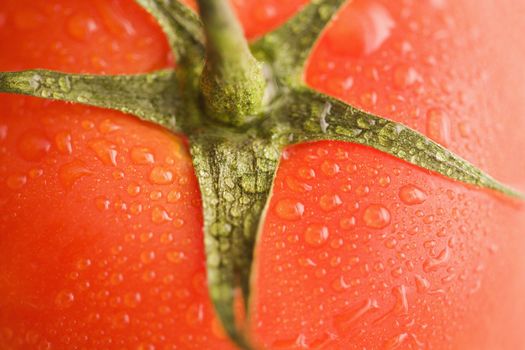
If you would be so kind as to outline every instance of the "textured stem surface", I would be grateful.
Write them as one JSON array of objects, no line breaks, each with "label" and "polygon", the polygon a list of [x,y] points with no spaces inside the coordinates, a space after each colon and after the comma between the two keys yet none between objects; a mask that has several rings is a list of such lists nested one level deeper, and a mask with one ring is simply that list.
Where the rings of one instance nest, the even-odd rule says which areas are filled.
[{"label": "textured stem surface", "polygon": [[259,112],[262,103],[265,87],[265,81],[261,64],[255,59],[251,53],[241,27],[228,2],[224,0],[198,0],[199,7],[206,37],[206,60],[201,79],[201,89],[210,116],[227,124],[235,126],[243,125]]}]

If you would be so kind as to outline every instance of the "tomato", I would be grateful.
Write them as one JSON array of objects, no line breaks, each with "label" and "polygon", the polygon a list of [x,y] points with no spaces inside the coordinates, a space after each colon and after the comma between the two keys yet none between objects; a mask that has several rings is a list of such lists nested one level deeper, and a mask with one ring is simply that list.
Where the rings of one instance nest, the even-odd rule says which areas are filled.
[{"label": "tomato", "polygon": [[[460,184],[368,147],[343,142],[326,141],[288,147],[282,156],[262,232],[257,245],[250,329],[263,348],[280,349],[519,349],[524,343],[525,290],[525,209],[522,201]],[[234,349],[214,315],[206,287],[200,194],[185,139],[134,117],[109,110],[4,94],[0,98],[0,348]],[[345,6],[321,40],[311,58],[306,75],[309,85],[371,112],[403,123],[430,137],[508,184],[525,191],[525,161],[518,151],[525,147],[521,132],[525,126],[525,85],[522,63],[525,58],[523,3],[517,0],[491,1],[402,0],[357,0]],[[166,40],[156,21],[131,0],[49,1],[3,0],[0,6],[0,71],[42,68],[71,72],[112,74],[141,73],[174,65]],[[265,33],[292,15],[305,1],[264,1],[233,1],[250,39]]]}]

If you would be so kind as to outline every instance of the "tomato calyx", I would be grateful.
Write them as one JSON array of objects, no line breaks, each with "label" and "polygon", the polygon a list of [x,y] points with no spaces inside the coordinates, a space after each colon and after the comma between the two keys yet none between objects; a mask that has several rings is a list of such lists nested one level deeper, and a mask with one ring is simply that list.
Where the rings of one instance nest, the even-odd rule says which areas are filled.
[{"label": "tomato calyx", "polygon": [[250,296],[253,253],[282,149],[287,145],[324,140],[333,140],[360,143],[457,181],[519,197],[518,193],[495,180],[474,166],[423,135],[403,125],[357,109],[336,99],[309,89],[304,81],[305,64],[318,39],[344,0],[313,1],[285,24],[249,45],[242,36],[240,27],[225,0],[199,0],[203,22],[189,9],[177,1],[151,0],[136,0],[140,5],[154,16],[164,30],[179,68],[136,75],[105,76],[72,74],[39,70],[0,73],[0,92],[17,93],[119,110],[187,135],[203,200],[206,259],[209,292],[220,319],[229,336],[242,348],[251,348],[250,342],[234,309],[235,291],[241,290],[246,311]]}]

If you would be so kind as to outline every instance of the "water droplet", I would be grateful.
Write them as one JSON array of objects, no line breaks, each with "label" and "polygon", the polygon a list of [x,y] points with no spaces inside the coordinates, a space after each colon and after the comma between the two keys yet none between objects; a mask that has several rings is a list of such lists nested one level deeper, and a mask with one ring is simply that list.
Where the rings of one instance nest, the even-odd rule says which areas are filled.
[{"label": "water droplet", "polygon": [[451,130],[450,121],[448,117],[443,110],[437,108],[433,108],[427,111],[427,133],[430,138],[444,146],[448,146],[451,141]]},{"label": "water droplet", "polygon": [[199,303],[200,304],[193,304],[187,309],[186,316],[186,321],[189,326],[193,327],[197,327],[201,325],[203,323],[204,319],[204,305]]},{"label": "water droplet", "polygon": [[140,241],[143,243],[145,243],[149,241],[153,238],[154,234],[153,232],[144,232],[142,233],[141,233],[139,237],[140,237]]},{"label": "water droplet", "polygon": [[304,167],[300,167],[298,171],[298,176],[303,179],[307,180],[314,179],[316,176],[314,169]]},{"label": "water droplet", "polygon": [[383,263],[381,262],[376,262],[374,265],[374,270],[379,273],[383,272],[385,271],[385,267]]},{"label": "water droplet", "polygon": [[404,271],[403,272],[403,268],[401,266],[397,266],[397,267],[392,268],[391,273],[392,276],[396,278],[398,278],[402,276]]},{"label": "water droplet", "polygon": [[339,223],[340,228],[345,229],[345,230],[353,228],[356,224],[356,220],[355,217],[351,216],[353,217],[343,218],[341,219]]},{"label": "water droplet", "polygon": [[139,184],[135,183],[130,183],[127,188],[127,191],[130,196],[137,196],[141,191],[141,187]]},{"label": "water droplet", "polygon": [[340,333],[347,333],[353,325],[357,321],[363,317],[367,314],[379,309],[378,302],[374,299],[369,298],[360,305],[355,307],[351,310],[344,312],[334,317],[334,326],[338,329]]},{"label": "water droplet", "polygon": [[110,278],[109,280],[112,285],[117,285],[121,283],[124,279],[124,277],[122,273],[113,273]]},{"label": "water droplet", "polygon": [[148,148],[142,147],[133,147],[130,152],[130,156],[133,163],[139,165],[153,164],[155,162],[155,158],[153,154]]},{"label": "water droplet", "polygon": [[157,224],[161,224],[168,221],[171,221],[172,219],[169,215],[167,211],[163,208],[159,206],[154,206],[151,213],[151,218],[153,222]]},{"label": "water droplet", "polygon": [[[388,10],[381,4],[375,1],[363,1],[359,2],[355,2],[343,10],[345,12],[339,17],[345,19],[345,21],[336,21],[327,35],[331,50],[346,57],[357,57],[371,54],[380,48],[383,43],[390,37],[391,32],[395,25],[394,21]],[[345,37],[345,45],[341,45],[341,37]]]},{"label": "water droplet", "polygon": [[312,190],[312,186],[306,183],[304,183],[291,176],[287,176],[285,180],[287,185],[291,190],[295,192],[302,193],[307,192]]},{"label": "water droplet", "polygon": [[60,181],[65,188],[70,189],[74,184],[76,182],[81,178],[92,174],[92,172],[86,167],[85,163],[77,159],[69,163],[65,164],[59,168],[58,174]]},{"label": "water droplet", "polygon": [[95,124],[90,120],[83,120],[81,123],[82,128],[85,130],[90,130],[94,128]]},{"label": "water droplet", "polygon": [[392,294],[395,296],[396,300],[393,310],[394,313],[400,315],[406,315],[408,312],[408,304],[407,291],[405,286],[403,285],[399,285],[401,286],[394,287],[392,290]]},{"label": "water droplet", "polygon": [[176,228],[182,228],[184,225],[185,221],[181,218],[175,218],[173,221],[173,226]]},{"label": "water droplet", "polygon": [[156,166],[151,170],[149,178],[152,183],[155,184],[161,185],[165,185],[173,183],[174,177],[173,172],[168,169],[165,168],[160,166]]},{"label": "water droplet", "polygon": [[70,133],[66,132],[59,132],[55,137],[55,144],[60,153],[67,154],[71,154],[72,152],[72,138]]},{"label": "water droplet", "polygon": [[158,191],[152,191],[150,194],[150,199],[154,201],[159,200],[162,198],[162,192]]},{"label": "water droplet", "polygon": [[49,151],[51,147],[51,143],[43,133],[36,131],[30,131],[21,136],[18,142],[17,147],[18,150],[23,159],[30,161],[37,161],[43,158]]},{"label": "water droplet", "polygon": [[99,159],[106,165],[110,165],[117,166],[117,150],[115,145],[106,140],[102,139],[93,139],[88,142],[88,147],[93,150]]},{"label": "water droplet", "polygon": [[378,179],[378,181],[379,185],[382,187],[388,187],[391,182],[391,180],[390,176],[386,175],[382,176]]},{"label": "water droplet", "polygon": [[78,270],[84,270],[88,268],[92,265],[92,261],[89,259],[81,259],[76,262],[76,266]]},{"label": "water droplet", "polygon": [[124,304],[128,307],[133,308],[135,307],[141,302],[142,298],[141,294],[137,292],[129,292],[131,293],[127,293],[124,297]]},{"label": "water droplet", "polygon": [[290,220],[297,220],[301,218],[304,212],[304,205],[300,202],[296,200],[288,199],[281,199],[277,204],[275,208],[276,213],[281,219]]},{"label": "water droplet", "polygon": [[394,249],[396,247],[397,243],[397,241],[395,237],[389,237],[385,240],[384,245],[389,249]]},{"label": "water droplet", "polygon": [[154,251],[145,251],[141,253],[140,256],[141,261],[145,264],[149,264],[150,263],[155,259],[156,255]]},{"label": "water droplet", "polygon": [[167,198],[168,203],[175,203],[180,200],[181,196],[181,193],[177,191],[173,190],[168,193]]},{"label": "water droplet", "polygon": [[116,131],[121,129],[121,126],[117,124],[113,121],[109,119],[105,119],[100,123],[98,128],[101,133],[108,133]]},{"label": "water droplet", "polygon": [[321,165],[321,171],[326,175],[329,177],[333,177],[334,176],[340,172],[340,168],[339,164],[336,163],[328,160],[325,160]]},{"label": "water droplet", "polygon": [[447,245],[438,255],[438,256],[434,258],[430,258],[424,261],[423,266],[424,271],[426,272],[430,272],[435,271],[442,267],[446,265],[450,258],[450,250]]},{"label": "water droplet", "polygon": [[398,348],[404,344],[409,338],[409,335],[406,333],[402,333],[392,337],[384,342],[383,347],[384,350],[393,350]]},{"label": "water droplet", "polygon": [[27,182],[27,176],[23,175],[11,175],[7,177],[6,181],[7,187],[13,190],[18,190],[25,186]]},{"label": "water droplet", "polygon": [[371,228],[380,229],[385,227],[389,225],[391,219],[389,210],[384,207],[385,206],[373,204],[366,208],[363,215],[363,219],[366,225]]},{"label": "water droplet", "polygon": [[30,178],[34,178],[33,179],[43,175],[44,171],[42,169],[38,168],[32,168],[34,169],[30,169],[29,173],[28,173]]},{"label": "water droplet", "polygon": [[339,292],[341,292],[350,288],[351,286],[350,284],[346,282],[343,276],[340,276],[340,277],[334,280],[331,285],[334,291]]},{"label": "water droplet", "polygon": [[123,328],[130,324],[130,316],[126,313],[116,313],[112,318],[112,322],[111,324],[113,328]]},{"label": "water droplet", "polygon": [[65,290],[63,290],[58,293],[55,298],[55,305],[60,308],[66,308],[70,307],[73,303],[75,299],[75,297],[73,293],[69,291]]},{"label": "water droplet", "polygon": [[318,247],[324,244],[328,240],[329,232],[328,227],[316,224],[312,224],[307,227],[305,231],[304,236],[306,243],[311,246]]},{"label": "water droplet", "polygon": [[370,187],[366,185],[359,185],[356,189],[355,191],[357,196],[363,197],[369,194],[370,192]]},{"label": "water droplet", "polygon": [[82,41],[87,39],[92,33],[96,32],[98,26],[95,20],[82,13],[80,13],[69,17],[67,21],[67,33],[74,39]]},{"label": "water droplet", "polygon": [[174,239],[174,237],[172,233],[166,232],[167,233],[162,233],[160,237],[160,242],[163,244],[167,244],[171,243]]},{"label": "water droplet", "polygon": [[105,197],[99,197],[95,199],[95,204],[98,209],[102,211],[103,210],[108,210],[110,206],[110,200]]},{"label": "water droplet", "polygon": [[411,85],[417,82],[421,82],[422,78],[414,68],[404,64],[402,64],[397,66],[394,70],[394,74],[393,78],[394,84],[397,88],[402,89],[406,89]]},{"label": "water droplet", "polygon": [[427,195],[423,190],[418,187],[414,185],[406,185],[401,187],[399,191],[399,196],[402,202],[408,205],[413,205],[420,204],[426,201]]},{"label": "water droplet", "polygon": [[171,251],[167,253],[166,252],[166,257],[169,262],[177,264],[183,261],[186,257],[184,253],[185,252],[177,251]]},{"label": "water droplet", "polygon": [[337,194],[329,195],[322,195],[319,201],[320,208],[325,211],[332,211],[342,204],[342,200],[341,199]]}]

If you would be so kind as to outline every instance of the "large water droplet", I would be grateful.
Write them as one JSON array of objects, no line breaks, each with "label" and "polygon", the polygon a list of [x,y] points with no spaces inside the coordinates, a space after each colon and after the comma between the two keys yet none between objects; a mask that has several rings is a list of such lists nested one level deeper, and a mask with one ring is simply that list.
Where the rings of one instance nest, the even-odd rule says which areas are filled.
[{"label": "large water droplet", "polygon": [[153,184],[164,185],[170,184],[173,182],[174,178],[173,172],[166,168],[159,166],[152,168],[149,178],[150,180]]},{"label": "large water droplet", "polygon": [[17,190],[22,188],[27,182],[27,176],[19,174],[20,175],[11,175],[7,177],[6,181],[7,187],[13,190]]},{"label": "large water droplet", "polygon": [[[368,55],[379,49],[384,42],[390,37],[391,32],[395,25],[395,22],[386,7],[376,1],[369,1],[357,0],[342,11],[346,12],[339,17],[346,19],[345,22],[340,21],[336,21],[330,31],[327,32],[327,38],[330,43],[331,51],[345,56],[358,57],[364,55]],[[341,45],[341,37],[345,38],[345,45]]]},{"label": "large water droplet", "polygon": [[133,147],[130,152],[130,156],[133,163],[139,165],[152,164],[156,161],[155,160],[153,153],[148,148],[142,147]]},{"label": "large water droplet", "polygon": [[371,228],[380,229],[385,227],[389,225],[391,218],[390,213],[387,208],[381,205],[373,204],[366,208],[363,215],[363,219],[366,225]]},{"label": "large water droplet", "polygon": [[311,246],[318,247],[324,244],[328,240],[329,234],[329,229],[325,226],[317,224],[312,224],[307,227],[305,231],[304,236],[306,243]]},{"label": "large water droplet", "polygon": [[74,183],[84,176],[90,175],[93,173],[86,167],[85,163],[79,160],[75,160],[71,162],[66,164],[65,164],[59,168],[58,175],[61,183],[68,189],[72,187]]},{"label": "large water droplet", "polygon": [[423,190],[418,187],[414,185],[406,185],[401,187],[399,191],[399,196],[402,202],[408,205],[414,205],[424,203],[427,197],[427,195]]},{"label": "large water droplet", "polygon": [[56,146],[59,151],[60,152],[64,154],[71,154],[72,152],[72,138],[70,133],[66,132],[59,132],[55,137],[55,142]]},{"label": "large water droplet", "polygon": [[116,166],[117,164],[117,150],[115,145],[106,140],[102,139],[93,139],[88,142],[89,148],[94,151],[97,156],[104,164]]},{"label": "large water droplet", "polygon": [[340,197],[336,194],[327,194],[320,197],[319,204],[320,208],[325,211],[333,211],[343,203]]},{"label": "large water droplet", "polygon": [[17,147],[20,154],[25,160],[32,161],[37,161],[43,158],[49,151],[51,147],[51,143],[43,133],[36,131],[30,131],[21,136],[18,142]]},{"label": "large water droplet", "polygon": [[290,199],[281,199],[277,204],[275,208],[275,212],[281,219],[290,220],[297,220],[301,218],[304,212],[304,205],[300,202],[296,200]]}]

